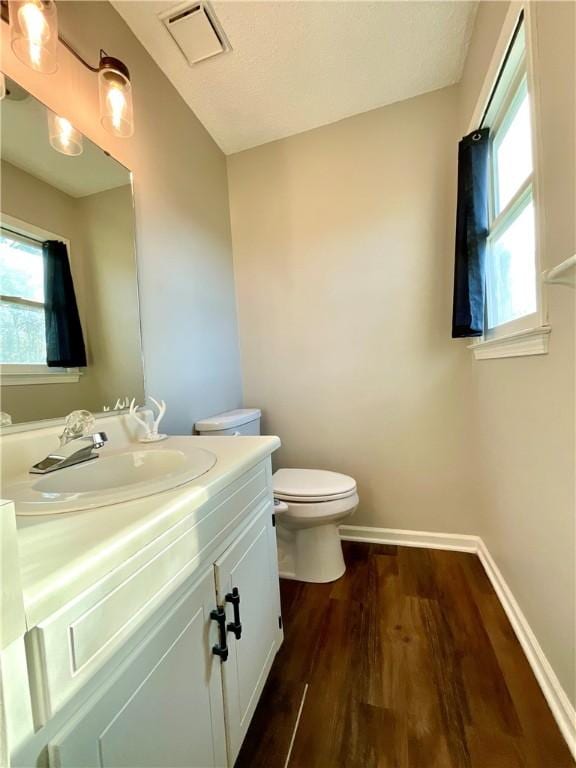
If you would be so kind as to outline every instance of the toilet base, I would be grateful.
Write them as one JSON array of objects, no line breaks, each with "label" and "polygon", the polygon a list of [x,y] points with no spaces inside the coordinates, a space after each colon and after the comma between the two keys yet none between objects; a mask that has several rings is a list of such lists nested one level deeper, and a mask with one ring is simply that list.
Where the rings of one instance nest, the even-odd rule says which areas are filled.
[{"label": "toilet base", "polygon": [[345,573],[346,568],[344,560],[338,526],[334,523],[299,529],[289,529],[278,523],[277,528],[279,575],[283,578],[313,583],[325,583],[337,580]]}]

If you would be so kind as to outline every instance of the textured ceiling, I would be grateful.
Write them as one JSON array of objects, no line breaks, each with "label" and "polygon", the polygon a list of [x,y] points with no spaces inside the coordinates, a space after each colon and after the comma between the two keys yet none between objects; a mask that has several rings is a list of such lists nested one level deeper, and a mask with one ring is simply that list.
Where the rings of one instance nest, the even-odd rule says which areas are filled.
[{"label": "textured ceiling", "polygon": [[458,0],[415,2],[307,0],[291,0],[254,2],[239,0],[212,3],[212,7],[232,46],[232,52],[189,66],[158,17],[183,3],[164,0],[112,0],[113,4],[225,153],[229,154],[452,84],[460,79],[477,4]]}]

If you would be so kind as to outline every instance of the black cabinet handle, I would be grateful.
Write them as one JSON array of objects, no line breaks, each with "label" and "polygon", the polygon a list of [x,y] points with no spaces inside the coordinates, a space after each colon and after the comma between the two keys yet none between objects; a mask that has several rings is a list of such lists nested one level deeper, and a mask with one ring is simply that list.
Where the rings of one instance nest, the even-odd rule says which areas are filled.
[{"label": "black cabinet handle", "polygon": [[223,606],[219,606],[210,612],[210,618],[218,623],[219,635],[219,643],[214,645],[212,649],[213,654],[219,656],[224,663],[228,657],[228,652],[226,630],[226,614]]},{"label": "black cabinet handle", "polygon": [[240,599],[239,591],[235,586],[231,593],[227,593],[225,596],[225,600],[233,605],[234,613],[234,621],[227,624],[227,630],[233,632],[237,640],[240,639],[242,631],[242,624],[240,618],[240,607],[239,609]]}]

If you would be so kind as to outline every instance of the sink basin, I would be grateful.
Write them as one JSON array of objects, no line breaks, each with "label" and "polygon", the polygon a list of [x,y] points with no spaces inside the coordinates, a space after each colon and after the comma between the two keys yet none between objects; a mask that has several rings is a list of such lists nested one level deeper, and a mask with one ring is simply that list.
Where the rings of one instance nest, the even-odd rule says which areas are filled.
[{"label": "sink basin", "polygon": [[190,482],[209,471],[216,463],[217,458],[212,452],[191,446],[181,447],[169,447],[136,447],[124,450],[106,450],[96,459],[44,475],[26,475],[6,487],[4,496],[16,502],[16,514],[21,515],[40,515],[83,510],[140,498],[172,489]]}]

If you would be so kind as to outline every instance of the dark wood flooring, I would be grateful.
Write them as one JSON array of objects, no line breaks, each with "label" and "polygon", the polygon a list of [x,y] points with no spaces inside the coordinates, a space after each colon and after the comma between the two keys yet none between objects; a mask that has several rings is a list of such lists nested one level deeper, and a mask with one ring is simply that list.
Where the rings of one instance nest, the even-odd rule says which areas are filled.
[{"label": "dark wood flooring", "polygon": [[307,691],[288,766],[294,768],[561,768],[575,766],[519,644],[478,558],[471,554],[345,542],[346,574],[338,582],[322,585],[281,581],[285,642],[277,656],[235,768],[284,768],[306,684]]}]

